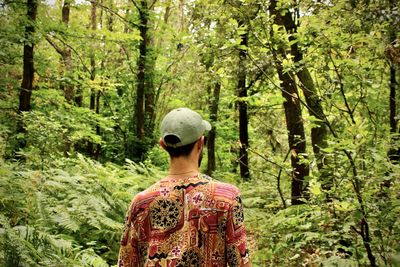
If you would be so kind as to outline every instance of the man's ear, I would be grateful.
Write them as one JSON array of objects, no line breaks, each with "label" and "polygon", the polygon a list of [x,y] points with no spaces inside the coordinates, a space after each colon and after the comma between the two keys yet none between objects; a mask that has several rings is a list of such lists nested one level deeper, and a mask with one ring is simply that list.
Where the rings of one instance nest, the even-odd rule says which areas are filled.
[{"label": "man's ear", "polygon": [[165,150],[166,150],[166,146],[162,138],[160,138],[159,141],[160,147]]},{"label": "man's ear", "polygon": [[198,149],[201,149],[204,144],[204,136],[203,136],[200,138],[199,139],[197,142],[197,145]]}]

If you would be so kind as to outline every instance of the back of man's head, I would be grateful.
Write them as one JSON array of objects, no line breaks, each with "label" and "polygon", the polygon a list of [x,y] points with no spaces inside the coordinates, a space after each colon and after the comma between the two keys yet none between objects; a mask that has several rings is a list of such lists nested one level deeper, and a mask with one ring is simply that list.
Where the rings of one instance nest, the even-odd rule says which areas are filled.
[{"label": "back of man's head", "polygon": [[209,122],[205,121],[197,112],[187,108],[177,108],[168,113],[161,122],[161,137],[164,147],[169,154],[171,158],[190,155],[190,154],[193,149],[195,144],[203,135],[205,131],[211,130],[211,126]]}]

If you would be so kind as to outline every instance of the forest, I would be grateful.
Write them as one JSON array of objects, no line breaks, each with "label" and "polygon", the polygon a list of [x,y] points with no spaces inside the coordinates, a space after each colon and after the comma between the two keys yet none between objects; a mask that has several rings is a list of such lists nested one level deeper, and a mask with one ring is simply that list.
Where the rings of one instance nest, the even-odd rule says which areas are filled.
[{"label": "forest", "polygon": [[178,107],[188,107],[197,111],[212,124],[201,170],[217,180],[236,184],[242,193],[250,255],[253,266],[400,266],[400,95],[400,2],[394,0],[0,0],[0,266],[115,266],[126,212],[132,197],[167,174],[169,156],[158,145],[160,120],[169,111]]}]

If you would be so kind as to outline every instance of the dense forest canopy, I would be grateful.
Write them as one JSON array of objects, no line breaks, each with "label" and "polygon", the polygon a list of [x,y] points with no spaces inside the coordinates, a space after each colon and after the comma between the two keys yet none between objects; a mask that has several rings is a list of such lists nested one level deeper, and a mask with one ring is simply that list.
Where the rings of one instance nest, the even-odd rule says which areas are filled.
[{"label": "dense forest canopy", "polygon": [[208,134],[202,170],[216,179],[236,184],[242,191],[251,257],[254,266],[398,266],[400,262],[400,165],[399,89],[400,75],[400,9],[397,0],[190,0],[0,0],[0,266],[115,266],[125,212],[133,196],[165,175],[168,165],[168,155],[158,147],[160,119],[171,109],[186,106],[200,112],[214,126]]}]

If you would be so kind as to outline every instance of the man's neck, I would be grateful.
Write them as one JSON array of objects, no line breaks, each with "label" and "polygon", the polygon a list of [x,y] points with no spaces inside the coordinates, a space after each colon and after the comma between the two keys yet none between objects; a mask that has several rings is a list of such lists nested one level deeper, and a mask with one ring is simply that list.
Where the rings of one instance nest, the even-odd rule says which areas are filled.
[{"label": "man's neck", "polygon": [[191,155],[187,157],[182,157],[172,158],[170,163],[169,176],[179,176],[181,175],[188,176],[197,174],[199,171],[198,165],[198,161]]}]

